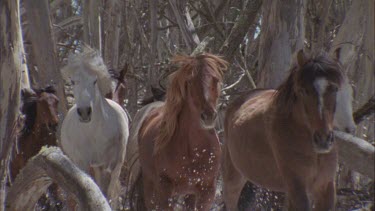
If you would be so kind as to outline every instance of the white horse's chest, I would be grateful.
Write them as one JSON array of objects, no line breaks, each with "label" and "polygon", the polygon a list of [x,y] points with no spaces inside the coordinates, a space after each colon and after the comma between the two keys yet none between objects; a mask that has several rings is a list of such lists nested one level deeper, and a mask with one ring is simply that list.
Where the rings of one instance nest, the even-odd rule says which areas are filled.
[{"label": "white horse's chest", "polygon": [[[83,123],[78,120],[74,111],[68,113],[65,124],[63,122],[61,144],[64,151],[74,162],[78,164],[80,168],[87,170],[91,166],[104,166],[109,168],[113,168],[126,147],[126,141],[128,133],[127,128],[127,120],[116,116],[110,116],[106,119],[102,119],[93,117],[89,123]],[[123,115],[121,112],[117,115]]]}]

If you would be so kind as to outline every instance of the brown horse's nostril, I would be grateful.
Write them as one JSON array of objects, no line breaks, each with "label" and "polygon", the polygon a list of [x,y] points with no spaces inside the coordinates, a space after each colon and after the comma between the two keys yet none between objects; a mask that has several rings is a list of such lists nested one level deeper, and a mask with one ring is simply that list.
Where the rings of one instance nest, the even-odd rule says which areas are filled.
[{"label": "brown horse's nostril", "polygon": [[79,116],[82,116],[82,113],[80,108],[77,108],[77,112]]}]

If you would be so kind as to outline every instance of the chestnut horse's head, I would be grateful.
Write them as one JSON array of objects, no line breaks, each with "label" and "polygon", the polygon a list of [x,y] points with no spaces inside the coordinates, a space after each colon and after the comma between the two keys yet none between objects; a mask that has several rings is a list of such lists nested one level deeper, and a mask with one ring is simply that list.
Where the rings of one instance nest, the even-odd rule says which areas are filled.
[{"label": "chestnut horse's head", "polygon": [[[217,111],[216,108],[220,94],[223,77],[223,70],[226,69],[227,63],[217,56],[210,54],[203,54],[194,57],[180,56],[175,57],[174,62],[179,63],[181,67],[173,76],[171,87],[171,90],[179,90],[180,97],[184,99],[194,113],[199,115],[201,128],[210,129],[214,128],[217,115]],[[176,96],[173,92],[167,92],[167,100]]]},{"label": "chestnut horse's head", "polygon": [[297,67],[294,71],[294,89],[297,99],[300,99],[304,106],[304,113],[313,136],[312,140],[314,148],[317,153],[328,153],[332,148],[334,140],[333,128],[337,97],[338,90],[340,90],[344,83],[344,77],[342,69],[338,61],[329,57],[326,55],[320,55],[308,59],[302,50],[297,53]]},{"label": "chestnut horse's head", "polygon": [[170,85],[169,86],[166,93],[166,102],[163,109],[164,113],[161,125],[161,130],[157,142],[156,152],[163,147],[171,138],[175,131],[177,125],[178,117],[183,107],[187,106],[191,113],[191,119],[198,119],[202,128],[207,129],[212,129],[214,125],[217,116],[217,112],[216,108],[221,89],[221,83],[223,79],[223,72],[227,66],[227,62],[217,56],[207,53],[196,56],[176,56],[173,61],[175,63],[180,65],[179,69],[171,75]]}]

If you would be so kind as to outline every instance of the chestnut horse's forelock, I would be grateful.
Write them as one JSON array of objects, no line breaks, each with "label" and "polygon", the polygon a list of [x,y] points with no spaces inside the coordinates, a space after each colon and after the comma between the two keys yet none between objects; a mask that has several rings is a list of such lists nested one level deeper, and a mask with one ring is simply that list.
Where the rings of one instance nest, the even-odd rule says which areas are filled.
[{"label": "chestnut horse's forelock", "polygon": [[163,116],[161,120],[160,132],[155,143],[154,153],[159,152],[171,139],[177,126],[178,117],[186,97],[186,92],[187,82],[194,79],[201,80],[201,83],[205,83],[202,78],[198,78],[203,72],[208,73],[222,82],[223,78],[223,72],[227,67],[227,62],[219,57],[212,54],[207,53],[196,56],[184,56],[180,55],[175,57],[172,62],[180,65],[180,68],[170,76],[170,85],[166,92],[166,97],[165,104],[163,107]]},{"label": "chestnut horse's forelock", "polygon": [[326,55],[321,55],[308,59],[302,67],[296,65],[291,68],[291,72],[287,79],[278,87],[275,98],[274,103],[275,108],[282,108],[283,111],[286,111],[286,114],[290,114],[292,110],[292,106],[297,98],[297,91],[303,89],[307,87],[313,87],[313,84],[316,78],[324,78],[333,83],[339,86],[343,83],[344,77],[343,72],[341,66],[339,62],[335,60],[330,58]]}]

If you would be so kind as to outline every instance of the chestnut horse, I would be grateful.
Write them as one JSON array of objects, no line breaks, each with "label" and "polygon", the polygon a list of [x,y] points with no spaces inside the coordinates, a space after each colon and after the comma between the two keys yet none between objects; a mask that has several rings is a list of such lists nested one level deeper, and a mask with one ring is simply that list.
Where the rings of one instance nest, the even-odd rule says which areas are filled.
[{"label": "chestnut horse", "polygon": [[291,68],[291,73],[285,82],[276,90],[255,90],[235,100],[228,108],[225,120],[225,142],[223,152],[223,181],[224,185],[223,190],[225,205],[228,210],[236,210],[238,198],[245,183],[248,180],[255,184],[275,191],[286,192],[287,196],[284,207],[288,210],[333,210],[335,206],[335,178],[337,166],[337,147],[334,141],[333,130],[337,91],[342,88],[345,79],[338,61],[323,55],[307,58],[302,50],[297,53],[297,63]]},{"label": "chestnut horse", "polygon": [[223,72],[226,68],[227,64],[223,59],[211,54],[204,54],[193,57],[187,56],[176,56],[173,62],[181,65],[179,69],[171,75],[170,85],[168,89],[165,103],[155,106],[141,122],[134,122],[140,125],[137,139],[130,139],[130,141],[138,141],[139,147],[139,158],[143,181],[146,206],[149,210],[155,209],[160,210],[173,210],[172,199],[176,196],[186,195],[186,206],[190,209],[208,210],[214,201],[216,186],[216,180],[219,173],[221,158],[221,150],[218,138],[214,129],[217,113],[216,108],[223,78]]},{"label": "chestnut horse", "polygon": [[10,164],[11,174],[11,180],[13,181],[20,170],[20,169],[24,167],[29,159],[37,154],[44,145],[53,146],[57,146],[56,129],[59,122],[58,113],[58,99],[55,95],[55,90],[51,85],[43,89],[37,89],[33,90],[29,89],[23,89],[21,93],[22,103],[21,111],[25,116],[25,120],[24,125],[17,140],[17,142],[14,148],[13,158]]}]

